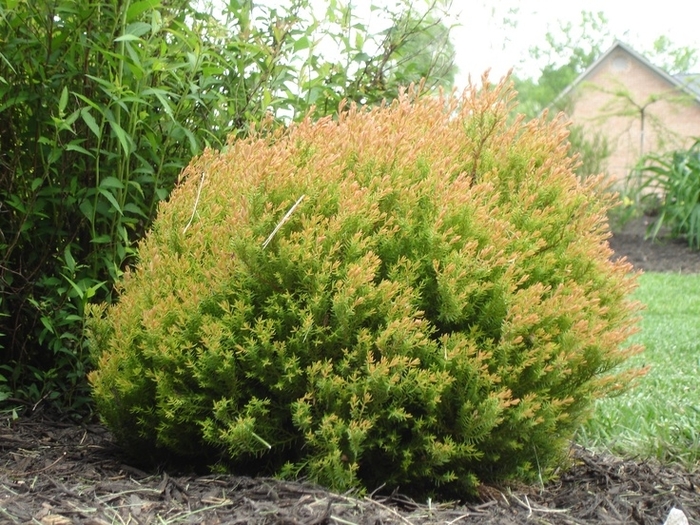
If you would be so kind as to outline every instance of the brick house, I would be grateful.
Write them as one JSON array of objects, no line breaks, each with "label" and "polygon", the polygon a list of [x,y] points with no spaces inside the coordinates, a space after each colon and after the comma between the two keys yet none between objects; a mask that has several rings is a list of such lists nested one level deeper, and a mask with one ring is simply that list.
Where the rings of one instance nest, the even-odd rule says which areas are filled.
[{"label": "brick house", "polygon": [[617,41],[569,86],[557,99],[556,106],[564,109],[574,124],[581,125],[587,133],[598,133],[607,139],[610,155],[607,161],[607,173],[616,183],[622,181],[630,172],[643,154],[658,153],[690,146],[700,135],[700,75],[672,76],[652,64],[644,57],[623,43]]}]

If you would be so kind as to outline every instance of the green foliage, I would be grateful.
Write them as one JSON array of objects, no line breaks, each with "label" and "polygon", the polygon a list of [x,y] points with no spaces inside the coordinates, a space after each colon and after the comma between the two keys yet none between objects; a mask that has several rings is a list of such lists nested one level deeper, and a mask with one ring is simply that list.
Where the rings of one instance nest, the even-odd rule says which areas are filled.
[{"label": "green foliage", "polygon": [[[134,244],[149,226],[160,202],[170,194],[183,167],[206,146],[222,147],[228,135],[246,136],[249,123],[263,120],[268,113],[279,118],[306,114],[317,103],[317,115],[334,112],[342,96],[370,103],[392,96],[404,79],[404,47],[420,36],[424,25],[407,23],[404,10],[387,15],[387,27],[400,25],[402,37],[389,49],[378,49],[376,56],[360,52],[371,37],[366,27],[352,17],[349,8],[333,3],[327,11],[336,18],[322,27],[305,0],[294,1],[285,9],[232,1],[215,17],[198,2],[149,0],[62,0],[33,2],[0,0],[0,317],[0,362],[11,371],[3,375],[3,389],[32,405],[41,400],[77,409],[87,401],[85,371],[89,364],[82,335],[84,306],[90,301],[110,301],[114,283],[134,258]],[[326,38],[344,43],[339,57],[323,58],[315,47]],[[391,70],[389,82],[377,82]]]},{"label": "green foliage", "polygon": [[547,108],[556,111],[568,111],[570,101],[556,98],[582,73],[593,63],[604,50],[601,45],[609,36],[606,18],[602,12],[595,13],[582,10],[580,24],[561,23],[557,33],[547,32],[545,36],[546,45],[533,47],[530,51],[530,57],[543,62],[537,78],[522,78],[517,75],[514,76],[515,88],[518,92],[519,110],[532,118],[536,117]]},{"label": "green foliage", "polygon": [[286,131],[263,129],[244,140],[232,140],[222,152],[207,151],[192,162],[139,248],[139,263],[124,276],[118,304],[90,307],[89,340],[98,367],[90,376],[99,412],[120,442],[139,457],[171,453],[249,473],[309,478],[337,490],[385,485],[415,494],[465,498],[482,481],[548,478],[566,453],[568,440],[588,414],[591,401],[626,384],[638,372],[608,373],[639,348],[620,346],[634,329],[636,305],[626,298],[636,282],[628,264],[610,261],[605,216],[610,199],[599,188],[600,179],[580,181],[573,175],[561,125],[543,120],[508,124],[513,94],[503,85],[486,85],[459,98],[404,96],[390,105],[368,111],[352,107],[336,119],[305,120]]},{"label": "green foliage", "polygon": [[[395,60],[390,73],[390,83],[396,86],[407,86],[412,83],[417,84],[427,78],[431,87],[440,87],[448,88],[452,86],[457,68],[454,64],[455,49],[449,38],[450,30],[440,20],[429,14],[420,14],[409,10],[387,33],[387,38],[383,45],[386,56],[394,56]],[[399,94],[397,90],[394,97]]]},{"label": "green foliage", "polygon": [[591,132],[579,125],[571,125],[570,130],[569,141],[571,145],[571,152],[576,155],[578,163],[574,170],[578,177],[585,178],[591,176],[596,176],[605,172],[606,162],[611,153],[608,142],[606,137],[599,132]]},{"label": "green foliage", "polygon": [[648,155],[641,162],[642,167],[640,174],[634,173],[629,177],[641,178],[642,183],[638,188],[640,199],[653,201],[657,215],[649,233],[655,238],[662,227],[668,228],[672,236],[685,238],[690,246],[700,250],[700,139],[688,149],[661,154]]},{"label": "green foliage", "polygon": [[[359,104],[372,105],[396,98],[400,88],[423,81],[427,89],[451,88],[456,70],[454,63],[455,50],[449,38],[450,28],[443,23],[445,7],[449,2],[430,0],[425,2],[427,9],[420,9],[421,2],[399,0],[391,7],[370,7],[374,24],[384,29],[374,33],[370,31],[369,21],[356,15],[352,3],[328,2],[324,17],[305,30],[309,33],[320,29],[321,36],[309,35],[300,39],[301,49],[308,52],[308,57],[300,60],[298,77],[295,83],[301,92],[300,99],[306,103],[295,105],[295,114],[305,115],[310,105],[316,105],[316,117],[333,113],[342,101],[351,101]],[[330,41],[340,52],[340,57],[325,57]]]},{"label": "green foliage", "polygon": [[661,35],[653,42],[653,49],[649,54],[653,62],[670,74],[686,73],[693,72],[698,62],[698,50],[687,46],[678,46],[673,43],[667,35]]}]

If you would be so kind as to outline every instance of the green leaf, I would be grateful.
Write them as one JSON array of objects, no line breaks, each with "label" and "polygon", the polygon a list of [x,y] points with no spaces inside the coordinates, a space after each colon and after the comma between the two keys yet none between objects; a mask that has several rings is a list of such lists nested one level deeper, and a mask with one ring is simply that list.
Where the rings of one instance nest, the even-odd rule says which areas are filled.
[{"label": "green leaf", "polygon": [[48,157],[47,162],[49,165],[54,163],[61,157],[62,151],[60,148],[53,148]]},{"label": "green leaf", "polygon": [[66,246],[64,250],[64,261],[68,270],[69,270],[70,274],[74,274],[76,266],[75,260],[70,251],[70,246]]},{"label": "green leaf", "polygon": [[72,280],[66,276],[64,274],[64,279],[69,283],[75,292],[77,296],[78,297],[82,299],[84,293],[83,289],[79,286]]},{"label": "green leaf", "polygon": [[190,151],[193,156],[198,154],[200,150],[198,145],[197,140],[192,131],[186,128],[182,128],[189,141],[190,145]]},{"label": "green leaf", "polygon": [[192,70],[196,70],[198,67],[198,62],[197,55],[191,52],[187,52],[187,56],[190,67]]},{"label": "green leaf", "polygon": [[83,107],[80,112],[82,118],[85,123],[95,136],[99,139],[101,136],[101,132],[100,128],[94,118],[91,114],[89,108]]},{"label": "green leaf", "polygon": [[[92,100],[84,95],[80,93],[74,93],[76,97],[86,103],[86,104],[100,113],[103,113],[101,106],[96,102]],[[92,80],[97,80],[97,78],[90,75],[85,75]],[[111,86],[111,84],[107,83],[107,86]]]},{"label": "green leaf", "polygon": [[86,288],[86,296],[89,300],[90,299],[95,296],[97,291],[104,286],[107,282],[108,281],[101,281],[91,286]]},{"label": "green leaf", "polygon": [[126,29],[126,33],[140,37],[150,32],[151,30],[151,25],[145,22],[135,22],[128,25]]},{"label": "green leaf", "polygon": [[[128,186],[134,188],[142,198],[144,197],[144,193],[140,183],[134,180],[131,180],[127,182]],[[152,171],[147,171],[148,174],[152,173]],[[149,178],[149,181],[153,179]]]},{"label": "green leaf", "polygon": [[124,189],[124,184],[116,177],[112,176],[108,176],[101,180],[99,186],[101,188],[113,188]]},{"label": "green leaf", "polygon": [[[115,87],[112,83],[105,79],[98,76],[91,75],[86,73],[86,77],[89,78],[98,84],[102,86],[109,92],[113,91]],[[95,102],[91,101],[84,96],[79,95],[79,99],[80,98],[90,105],[96,109],[100,108]]]},{"label": "green leaf", "polygon": [[79,115],[79,110],[77,110],[72,113],[64,120],[63,125],[66,129],[73,129],[69,127],[77,120],[77,119]]},{"label": "green leaf", "polygon": [[80,203],[79,208],[83,215],[92,223],[94,216],[94,209],[91,200],[85,199]]},{"label": "green leaf", "polygon": [[93,238],[92,238],[90,242],[94,244],[107,244],[111,242],[112,240],[110,236],[106,234],[95,237]]},{"label": "green leaf", "polygon": [[297,39],[294,43],[294,51],[297,52],[301,51],[310,47],[310,40],[307,34]]},{"label": "green leaf", "polygon": [[100,194],[102,195],[109,201],[115,211],[116,210],[120,215],[124,215],[119,204],[113,194],[104,188],[100,188]]},{"label": "green leaf", "polygon": [[40,320],[45,329],[50,333],[54,333],[54,329],[53,325],[51,321],[48,317],[44,316],[43,315],[40,319]]},{"label": "green leaf", "polygon": [[161,4],[160,0],[142,0],[132,3],[127,10],[127,21],[131,22],[137,19],[144,13],[148,11],[153,9],[160,8]]},{"label": "green leaf", "polygon": [[20,213],[25,214],[28,212],[24,204],[17,195],[10,195],[6,202],[10,206],[19,211]]},{"label": "green leaf", "polygon": [[63,115],[67,106],[68,100],[68,91],[67,87],[64,86],[64,87],[61,93],[59,101],[59,115]]},{"label": "green leaf", "polygon": [[161,104],[164,110],[169,117],[174,120],[173,111],[169,101],[166,97],[169,93],[165,90],[160,88],[148,88],[141,93],[142,96],[153,95],[157,97]]},{"label": "green leaf", "polygon": [[157,10],[152,11],[151,31],[153,35],[159,31],[160,31],[163,25],[162,14]]},{"label": "green leaf", "polygon": [[124,154],[130,155],[131,151],[130,145],[130,141],[128,136],[124,129],[113,119],[109,119],[109,123],[112,129],[116,135],[122,147]]},{"label": "green leaf", "polygon": [[67,151],[75,151],[92,157],[93,155],[89,151],[75,143],[75,141],[73,141],[67,145],[66,148]]},{"label": "green leaf", "polygon": [[138,205],[132,202],[127,202],[129,203],[126,203],[123,209],[124,212],[127,212],[144,217],[144,218],[148,218],[146,214]]},{"label": "green leaf", "polygon": [[135,35],[131,34],[125,34],[118,37],[113,41],[117,42],[136,41],[142,41],[142,39]]}]

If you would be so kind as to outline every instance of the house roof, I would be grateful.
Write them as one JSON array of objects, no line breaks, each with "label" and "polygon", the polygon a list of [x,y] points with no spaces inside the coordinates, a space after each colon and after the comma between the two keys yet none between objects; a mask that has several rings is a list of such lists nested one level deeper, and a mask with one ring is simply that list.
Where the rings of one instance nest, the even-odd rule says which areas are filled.
[{"label": "house roof", "polygon": [[686,89],[691,91],[696,94],[696,96],[700,98],[700,74],[678,74],[673,76],[686,87]]},{"label": "house roof", "polygon": [[700,75],[680,75],[672,76],[662,69],[654,65],[645,57],[627,45],[617,39],[613,45],[574,80],[555,100],[551,105],[556,105],[556,102],[565,97],[584,81],[589,76],[617,49],[622,49],[670,84],[675,87],[692,96],[696,102],[700,104]]}]

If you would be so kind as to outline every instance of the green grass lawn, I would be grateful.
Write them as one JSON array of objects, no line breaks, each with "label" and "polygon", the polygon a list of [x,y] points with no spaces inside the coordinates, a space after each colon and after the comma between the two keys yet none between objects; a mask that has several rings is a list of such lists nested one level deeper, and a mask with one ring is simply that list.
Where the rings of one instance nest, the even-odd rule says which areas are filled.
[{"label": "green grass lawn", "polygon": [[646,305],[641,324],[641,330],[631,341],[645,345],[645,352],[631,359],[628,364],[632,366],[649,365],[651,369],[647,375],[639,380],[636,387],[620,395],[598,401],[593,419],[578,433],[577,443],[595,450],[606,450],[625,456],[653,457],[667,463],[680,463],[693,469],[700,459],[700,275],[686,275],[649,273],[642,276],[634,297]]}]

